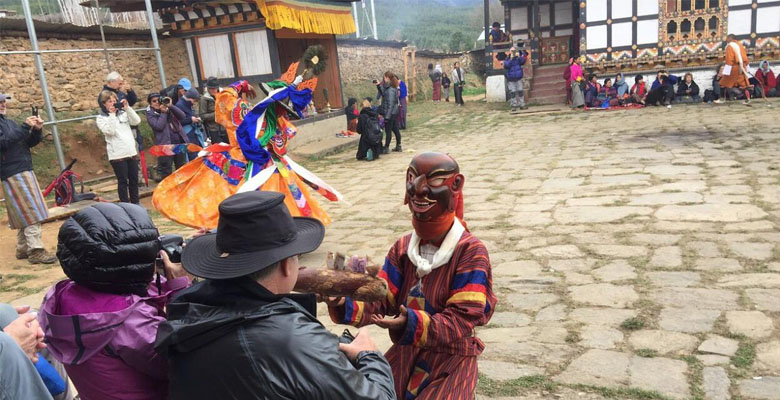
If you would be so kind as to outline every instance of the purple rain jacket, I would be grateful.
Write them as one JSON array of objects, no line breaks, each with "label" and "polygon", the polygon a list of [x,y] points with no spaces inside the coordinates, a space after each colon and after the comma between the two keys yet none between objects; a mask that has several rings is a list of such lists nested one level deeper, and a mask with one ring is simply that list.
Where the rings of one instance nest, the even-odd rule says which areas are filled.
[{"label": "purple rain jacket", "polygon": [[168,373],[167,360],[158,355],[153,348],[159,324],[165,321],[164,308],[173,293],[190,285],[185,277],[167,281],[162,277],[162,292],[158,293],[156,283],[149,284],[148,297],[133,295],[118,295],[94,291],[69,280],[59,281],[46,295],[41,306],[39,320],[49,351],[62,363],[77,389],[82,400],[163,400],[168,398]]}]

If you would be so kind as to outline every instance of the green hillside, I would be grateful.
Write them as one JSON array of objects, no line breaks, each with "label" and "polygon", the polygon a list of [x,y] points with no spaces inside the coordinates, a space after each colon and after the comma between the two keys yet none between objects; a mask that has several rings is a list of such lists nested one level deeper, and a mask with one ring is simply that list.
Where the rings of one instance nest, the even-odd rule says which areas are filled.
[{"label": "green hillside", "polygon": [[[439,0],[440,2],[428,0],[375,0],[378,38],[382,40],[405,40],[422,49],[456,52],[473,49],[477,37],[484,28],[484,3],[480,0]],[[503,9],[498,0],[490,0],[490,9],[491,21],[503,19]],[[361,36],[365,37],[370,35],[368,19],[358,2],[360,20]],[[369,1],[366,0],[366,10],[370,16]],[[461,4],[455,6],[446,4]]]},{"label": "green hillside", "polygon": [[[31,10],[33,14],[49,14],[58,13],[60,10],[56,0],[30,0]],[[23,15],[23,8],[20,0],[0,0],[0,9],[4,9],[16,11],[19,15]]]}]

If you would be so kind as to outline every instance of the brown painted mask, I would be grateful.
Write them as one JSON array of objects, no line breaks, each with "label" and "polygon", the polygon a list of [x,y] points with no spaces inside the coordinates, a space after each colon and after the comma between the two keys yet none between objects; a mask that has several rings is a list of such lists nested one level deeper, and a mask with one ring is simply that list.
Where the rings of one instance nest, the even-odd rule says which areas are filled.
[{"label": "brown painted mask", "polygon": [[459,167],[456,161],[450,156],[442,153],[432,152],[427,152],[416,156],[411,161],[407,171],[406,180],[406,193],[404,203],[408,205],[412,213],[415,230],[420,237],[427,240],[435,239],[448,231],[451,226],[460,202],[465,177],[459,173]]}]

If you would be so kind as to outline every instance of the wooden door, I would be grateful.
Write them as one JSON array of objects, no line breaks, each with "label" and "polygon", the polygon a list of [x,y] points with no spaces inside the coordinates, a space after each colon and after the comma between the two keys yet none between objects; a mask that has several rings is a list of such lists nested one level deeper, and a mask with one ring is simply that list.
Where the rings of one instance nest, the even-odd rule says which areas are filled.
[{"label": "wooden door", "polygon": [[560,64],[567,63],[570,56],[570,51],[569,47],[570,45],[571,35],[564,36],[560,36],[545,38],[541,38],[541,65]]}]

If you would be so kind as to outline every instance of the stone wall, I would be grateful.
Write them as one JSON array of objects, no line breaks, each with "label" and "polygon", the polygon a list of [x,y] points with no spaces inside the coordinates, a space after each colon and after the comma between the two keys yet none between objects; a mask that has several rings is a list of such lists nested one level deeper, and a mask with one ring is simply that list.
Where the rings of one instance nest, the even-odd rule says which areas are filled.
[{"label": "stone wall", "polygon": [[[403,43],[366,40],[339,40],[338,45],[338,54],[342,83],[346,85],[353,85],[370,84],[372,79],[381,79],[384,72],[389,70],[395,72],[400,78],[404,79]],[[459,61],[466,71],[470,70],[472,63],[472,57],[470,53],[451,54],[443,54],[417,50],[414,66],[411,65],[411,58],[409,58],[408,73],[411,80],[413,66],[416,71],[418,93],[430,87],[430,81],[427,75],[427,67],[429,63],[434,64],[440,63],[444,71],[450,71],[453,63]],[[406,82],[411,92],[412,88],[411,82]]]},{"label": "stone wall", "polygon": [[[46,54],[42,55],[48,83],[50,95],[56,111],[67,111],[85,113],[97,108],[96,99],[107,74],[105,59],[102,52],[96,53],[70,53]],[[0,64],[0,92],[11,93],[14,101],[9,102],[9,115],[14,116],[29,108],[33,103],[43,109],[44,102],[33,55],[4,55]],[[133,52],[114,52],[110,54],[112,69],[120,72],[133,87],[141,99],[140,105],[145,105],[146,95],[153,91],[158,91],[161,85],[154,52],[150,51],[135,51]],[[192,77],[184,41],[180,39],[163,39],[160,43],[164,66],[168,85],[183,77]],[[102,48],[102,42],[98,40],[70,40],[39,38],[39,47],[43,49]],[[0,50],[30,50],[30,41],[24,37],[1,37],[0,42]],[[120,40],[107,40],[108,48],[152,47],[151,40],[130,39]]]}]

